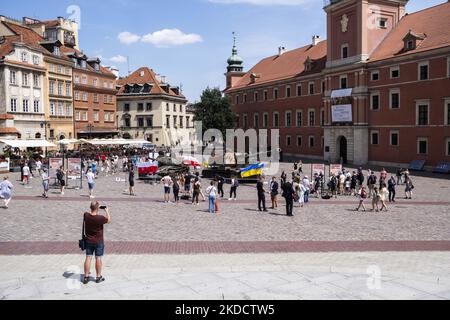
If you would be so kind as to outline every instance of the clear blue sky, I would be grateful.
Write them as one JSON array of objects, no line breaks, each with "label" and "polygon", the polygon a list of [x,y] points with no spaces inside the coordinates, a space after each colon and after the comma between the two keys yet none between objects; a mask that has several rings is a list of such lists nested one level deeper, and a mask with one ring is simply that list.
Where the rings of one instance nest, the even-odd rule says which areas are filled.
[{"label": "clear blue sky", "polygon": [[[312,35],[317,34],[325,39],[326,23],[322,0],[134,0],[61,0],[57,1],[43,0],[22,0],[20,1],[2,1],[0,14],[17,18],[27,16],[42,19],[50,19],[58,16],[71,17],[67,10],[72,5],[79,6],[81,19],[80,44],[85,53],[92,56],[102,56],[104,65],[113,65],[119,68],[122,75],[127,74],[127,65],[123,57],[129,57],[131,71],[143,65],[152,68],[158,73],[167,76],[168,81],[174,85],[182,84],[185,95],[193,102],[198,100],[203,88],[219,86],[223,89],[225,80],[223,75],[226,69],[226,60],[231,55],[232,40],[231,31],[237,32],[239,54],[244,58],[246,71],[262,58],[276,53],[280,45],[293,49],[309,43]],[[409,13],[448,1],[446,0],[410,0],[407,9]]]}]

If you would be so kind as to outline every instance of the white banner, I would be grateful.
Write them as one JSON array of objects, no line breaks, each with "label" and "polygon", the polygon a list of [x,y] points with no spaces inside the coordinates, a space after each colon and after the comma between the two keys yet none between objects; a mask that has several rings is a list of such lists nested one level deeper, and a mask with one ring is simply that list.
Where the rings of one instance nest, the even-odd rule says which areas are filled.
[{"label": "white banner", "polygon": [[353,121],[352,114],[352,106],[351,104],[347,104],[345,105],[338,105],[332,106],[332,122],[351,122]]}]

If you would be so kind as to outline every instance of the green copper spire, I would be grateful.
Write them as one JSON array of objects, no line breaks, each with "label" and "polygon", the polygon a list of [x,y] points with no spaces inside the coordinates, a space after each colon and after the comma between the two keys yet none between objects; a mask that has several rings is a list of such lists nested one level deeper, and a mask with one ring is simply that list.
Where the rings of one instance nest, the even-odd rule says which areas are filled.
[{"label": "green copper spire", "polygon": [[228,64],[227,68],[228,72],[242,72],[243,70],[243,60],[239,55],[238,57],[238,52],[236,44],[236,36],[234,31],[233,33],[233,41],[232,56],[227,60]]}]

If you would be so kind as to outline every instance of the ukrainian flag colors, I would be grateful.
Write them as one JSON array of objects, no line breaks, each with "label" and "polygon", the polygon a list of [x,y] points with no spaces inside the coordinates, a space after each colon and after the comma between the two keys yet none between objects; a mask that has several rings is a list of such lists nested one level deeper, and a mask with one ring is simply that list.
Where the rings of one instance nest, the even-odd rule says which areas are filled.
[{"label": "ukrainian flag colors", "polygon": [[246,168],[241,170],[241,177],[244,178],[254,176],[262,175],[262,169],[264,168],[264,164],[260,163],[262,164],[258,164],[252,165]]}]

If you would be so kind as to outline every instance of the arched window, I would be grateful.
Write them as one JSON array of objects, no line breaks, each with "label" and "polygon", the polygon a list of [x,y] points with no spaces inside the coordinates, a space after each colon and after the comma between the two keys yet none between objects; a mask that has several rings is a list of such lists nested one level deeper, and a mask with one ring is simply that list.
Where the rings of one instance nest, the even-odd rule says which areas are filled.
[{"label": "arched window", "polygon": [[65,136],[64,135],[60,135],[59,140],[64,140],[65,138]]},{"label": "arched window", "polygon": [[41,139],[41,133],[36,133],[35,135],[35,139]]}]

